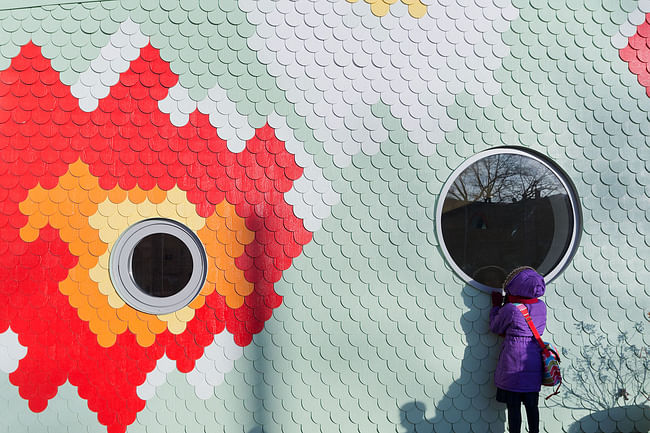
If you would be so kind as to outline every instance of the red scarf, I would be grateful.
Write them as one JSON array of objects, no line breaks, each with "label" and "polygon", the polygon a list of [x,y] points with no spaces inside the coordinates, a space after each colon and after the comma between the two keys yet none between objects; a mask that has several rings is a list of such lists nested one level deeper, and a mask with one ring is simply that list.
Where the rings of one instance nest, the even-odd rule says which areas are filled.
[{"label": "red scarf", "polygon": [[538,298],[527,298],[518,296],[510,295],[506,295],[506,303],[516,303],[529,304],[533,304],[538,302]]}]

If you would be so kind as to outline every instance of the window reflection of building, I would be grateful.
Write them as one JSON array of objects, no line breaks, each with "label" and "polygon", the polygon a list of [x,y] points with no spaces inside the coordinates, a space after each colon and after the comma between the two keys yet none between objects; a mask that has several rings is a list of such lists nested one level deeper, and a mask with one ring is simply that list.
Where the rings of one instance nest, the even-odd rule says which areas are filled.
[{"label": "window reflection of building", "polygon": [[131,270],[134,279],[140,290],[151,296],[160,297],[172,296],[182,290],[192,277],[193,265],[191,253],[183,241],[174,236],[164,233],[156,233],[146,237],[137,244],[132,253]]},{"label": "window reflection of building", "polygon": [[485,215],[477,213],[472,216],[470,226],[474,228],[484,230],[488,228],[486,220],[487,219]]},{"label": "window reflection of building", "polygon": [[[570,203],[567,194],[535,199],[528,199],[513,203],[494,203],[478,201],[462,203],[450,203],[453,210],[443,213],[442,228],[445,235],[445,243],[450,254],[467,275],[473,275],[478,269],[487,265],[493,265],[505,269],[511,269],[524,263],[536,268],[543,274],[548,272],[560,261],[570,239],[573,228],[571,224]],[[561,246],[556,239],[562,239]],[[490,221],[489,226],[484,221]]]}]

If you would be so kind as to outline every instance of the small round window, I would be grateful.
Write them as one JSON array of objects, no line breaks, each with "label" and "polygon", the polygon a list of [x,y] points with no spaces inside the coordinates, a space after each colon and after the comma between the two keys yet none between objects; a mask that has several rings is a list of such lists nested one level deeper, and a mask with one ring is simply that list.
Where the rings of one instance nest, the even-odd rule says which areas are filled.
[{"label": "small round window", "polygon": [[141,221],[130,226],[120,237],[113,247],[110,258],[110,276],[116,291],[127,304],[140,311],[152,314],[164,314],[179,310],[187,305],[197,296],[204,284],[207,273],[207,262],[205,250],[200,240],[189,228],[173,220],[155,218]]},{"label": "small round window", "polygon": [[437,214],[437,230],[442,249],[454,270],[469,283],[480,289],[490,291],[501,286],[507,274],[517,266],[527,265],[533,267],[549,281],[559,274],[574,252],[577,244],[580,221],[580,212],[573,187],[561,170],[537,154],[513,148],[497,148],[479,154],[469,159],[456,170],[444,187],[438,203]]}]

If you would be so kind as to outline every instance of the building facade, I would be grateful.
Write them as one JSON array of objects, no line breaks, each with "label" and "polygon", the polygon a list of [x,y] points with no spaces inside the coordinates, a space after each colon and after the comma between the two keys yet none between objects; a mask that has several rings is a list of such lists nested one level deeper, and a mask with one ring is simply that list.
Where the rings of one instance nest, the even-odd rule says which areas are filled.
[{"label": "building facade", "polygon": [[642,432],[650,430],[649,315],[650,5],[645,1],[432,0],[372,1],[207,0],[29,1],[18,4],[3,0],[0,11],[0,432],[35,432],[497,432],[506,429],[505,407],[495,401],[493,375],[502,340],[489,332],[490,294],[516,265],[535,265],[547,278],[548,320],[544,337],[562,349],[564,382],[561,394],[540,402],[543,432]]}]

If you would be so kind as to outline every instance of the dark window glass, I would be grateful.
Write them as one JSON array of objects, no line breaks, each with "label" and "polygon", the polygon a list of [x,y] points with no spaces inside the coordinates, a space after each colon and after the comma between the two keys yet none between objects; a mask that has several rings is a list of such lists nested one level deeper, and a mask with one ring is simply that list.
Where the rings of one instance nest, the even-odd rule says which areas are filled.
[{"label": "dark window glass", "polygon": [[165,233],[157,233],[144,237],[134,248],[132,258],[132,275],[140,290],[151,296],[160,297],[168,297],[180,292],[187,284],[192,276],[193,268],[193,262],[190,251],[183,241],[172,235]]},{"label": "dark window glass", "polygon": [[468,276],[479,283],[491,287],[500,287],[507,273],[517,266],[526,265],[534,267],[543,275],[547,275],[562,261],[570,247],[574,234],[574,212],[569,194],[557,175],[537,159],[517,153],[490,154],[468,166],[453,182],[444,199],[441,218],[441,228],[445,246],[454,263]]}]

